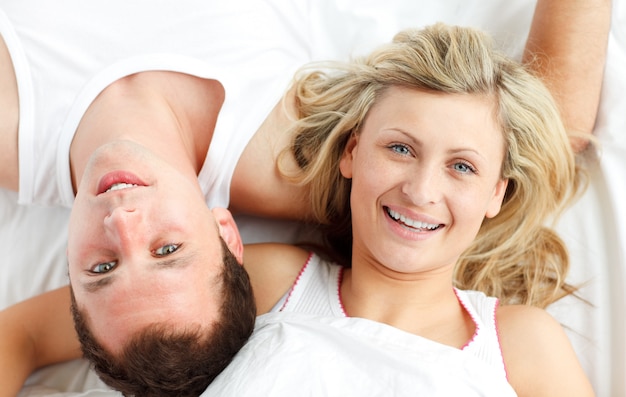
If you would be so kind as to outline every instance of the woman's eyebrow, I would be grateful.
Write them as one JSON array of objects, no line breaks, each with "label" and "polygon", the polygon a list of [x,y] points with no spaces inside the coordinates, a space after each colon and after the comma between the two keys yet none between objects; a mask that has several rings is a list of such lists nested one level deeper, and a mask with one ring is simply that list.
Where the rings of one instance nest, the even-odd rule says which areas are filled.
[{"label": "woman's eyebrow", "polygon": [[455,148],[450,150],[449,153],[453,154],[466,153],[472,153],[479,157],[485,161],[487,161],[485,155],[478,150],[474,148],[470,147],[458,147],[460,148]]}]

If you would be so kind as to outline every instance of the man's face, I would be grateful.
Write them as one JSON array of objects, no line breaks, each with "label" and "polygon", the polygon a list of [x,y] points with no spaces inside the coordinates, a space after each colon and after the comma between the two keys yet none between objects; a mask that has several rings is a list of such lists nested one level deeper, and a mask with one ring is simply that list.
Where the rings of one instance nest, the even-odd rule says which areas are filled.
[{"label": "man's face", "polygon": [[85,314],[94,335],[105,348],[114,353],[120,350],[131,335],[152,323],[165,323],[181,329],[192,326],[207,326],[217,318],[221,296],[220,275],[223,268],[220,235],[224,227],[235,227],[227,210],[208,210],[196,179],[182,174],[170,164],[139,145],[126,141],[119,141],[100,147],[91,158],[79,186],[69,225],[68,251],[69,273],[78,306]]}]

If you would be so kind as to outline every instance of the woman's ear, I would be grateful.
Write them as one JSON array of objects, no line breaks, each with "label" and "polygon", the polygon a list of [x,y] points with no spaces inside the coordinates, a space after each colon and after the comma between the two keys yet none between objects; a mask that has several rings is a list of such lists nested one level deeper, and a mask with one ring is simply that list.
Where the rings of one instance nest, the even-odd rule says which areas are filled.
[{"label": "woman's ear", "polygon": [[243,243],[236,224],[229,210],[217,207],[211,210],[216,220],[218,227],[218,232],[240,264],[243,264]]},{"label": "woman's ear", "polygon": [[485,216],[488,218],[492,218],[496,216],[500,211],[507,188],[509,179],[500,179],[495,186],[493,195],[487,208]]},{"label": "woman's ear", "polygon": [[352,132],[350,136],[346,145],[344,149],[344,152],[340,160],[339,166],[342,176],[348,179],[351,179],[353,174],[352,169],[353,162],[354,156],[358,142],[358,138],[356,133]]}]

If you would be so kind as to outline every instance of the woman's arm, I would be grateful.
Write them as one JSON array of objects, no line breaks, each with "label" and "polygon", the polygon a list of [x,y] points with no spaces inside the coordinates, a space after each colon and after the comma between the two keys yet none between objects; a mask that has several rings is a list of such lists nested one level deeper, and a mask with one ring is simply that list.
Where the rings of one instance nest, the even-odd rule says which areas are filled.
[{"label": "woman's arm", "polygon": [[[611,17],[611,0],[538,0],[523,59],[542,77],[559,105],[567,131],[576,134],[591,134],[596,120],[604,71]],[[587,148],[589,140],[584,138],[571,138],[572,146],[577,153]]]},{"label": "woman's arm", "polygon": [[513,305],[499,307],[496,317],[498,325],[501,346],[509,381],[520,397],[528,396],[539,397],[543,396],[550,397],[586,397],[595,395],[591,385],[579,362],[567,336],[558,322],[545,311],[535,307]]},{"label": "woman's arm", "polygon": [[70,311],[70,300],[69,287],[64,287],[35,297],[12,306],[0,312],[0,372],[2,379],[0,386],[0,397],[16,396],[27,378],[35,369],[47,365],[81,357],[80,346],[76,336]]}]

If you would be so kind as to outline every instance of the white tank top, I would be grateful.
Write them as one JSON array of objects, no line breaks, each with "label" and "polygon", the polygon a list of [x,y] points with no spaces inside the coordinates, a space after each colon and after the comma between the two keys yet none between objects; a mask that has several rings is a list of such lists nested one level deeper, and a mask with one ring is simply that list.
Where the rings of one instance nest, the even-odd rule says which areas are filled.
[{"label": "white tank top", "polygon": [[[305,313],[323,316],[346,317],[341,298],[340,291],[343,267],[327,262],[315,254],[311,254],[290,290],[272,310],[272,312],[280,311]],[[462,348],[463,352],[477,357],[496,368],[502,379],[507,377],[499,341],[495,317],[495,313],[498,303],[496,298],[486,296],[483,292],[473,291],[466,291],[455,289],[459,301],[474,321],[476,328],[473,338]]]}]

